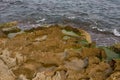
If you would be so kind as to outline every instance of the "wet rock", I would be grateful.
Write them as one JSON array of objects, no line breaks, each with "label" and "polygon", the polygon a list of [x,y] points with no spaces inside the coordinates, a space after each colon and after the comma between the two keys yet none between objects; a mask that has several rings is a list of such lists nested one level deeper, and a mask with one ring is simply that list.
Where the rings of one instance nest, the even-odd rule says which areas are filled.
[{"label": "wet rock", "polygon": [[12,21],[14,22],[11,22],[0,24],[0,30],[2,28],[6,28],[15,26],[19,23],[16,21]]},{"label": "wet rock", "polygon": [[12,27],[8,28],[2,28],[2,31],[6,34],[19,32],[21,30],[15,26]]},{"label": "wet rock", "polygon": [[0,24],[0,30],[2,30],[5,34],[18,32],[21,30],[17,27],[18,23],[17,21],[12,21],[14,22],[3,23],[5,24]]}]

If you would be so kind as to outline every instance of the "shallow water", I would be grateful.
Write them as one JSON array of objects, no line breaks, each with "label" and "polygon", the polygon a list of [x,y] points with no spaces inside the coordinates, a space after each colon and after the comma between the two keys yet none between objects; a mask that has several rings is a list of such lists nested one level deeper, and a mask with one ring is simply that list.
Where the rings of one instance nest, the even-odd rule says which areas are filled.
[{"label": "shallow water", "polygon": [[[90,30],[93,29],[100,31],[104,31],[112,33],[118,36],[120,35],[120,0],[0,0],[0,23],[12,21],[17,20],[28,23],[32,23],[47,24],[56,23],[71,24],[75,24],[79,27],[84,27]],[[119,42],[120,38],[120,37],[118,37],[117,38],[117,42]],[[106,35],[105,33],[106,37],[110,38]],[[91,32],[90,32],[91,34],[93,33]],[[113,38],[113,35],[112,36]]]}]

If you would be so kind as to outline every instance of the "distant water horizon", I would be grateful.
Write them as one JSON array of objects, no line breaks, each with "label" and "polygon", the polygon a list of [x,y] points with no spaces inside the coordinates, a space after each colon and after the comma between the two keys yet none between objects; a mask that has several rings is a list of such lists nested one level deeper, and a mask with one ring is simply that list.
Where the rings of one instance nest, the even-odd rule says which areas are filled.
[{"label": "distant water horizon", "polygon": [[115,35],[116,36],[118,41],[116,42],[119,42],[120,38],[120,0],[0,0],[0,23],[3,23],[13,21],[22,21],[28,23],[41,24],[39,25],[46,24],[67,24],[74,24],[78,26],[79,27],[84,27],[90,30],[92,29],[97,30],[101,32],[107,32]]}]

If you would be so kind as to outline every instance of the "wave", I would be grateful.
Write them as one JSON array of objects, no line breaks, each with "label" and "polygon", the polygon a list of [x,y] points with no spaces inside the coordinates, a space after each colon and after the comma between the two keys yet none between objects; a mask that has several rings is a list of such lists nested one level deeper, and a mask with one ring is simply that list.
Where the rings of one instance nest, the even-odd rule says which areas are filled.
[{"label": "wave", "polygon": [[113,32],[115,36],[120,36],[120,32],[116,29],[114,29]]}]

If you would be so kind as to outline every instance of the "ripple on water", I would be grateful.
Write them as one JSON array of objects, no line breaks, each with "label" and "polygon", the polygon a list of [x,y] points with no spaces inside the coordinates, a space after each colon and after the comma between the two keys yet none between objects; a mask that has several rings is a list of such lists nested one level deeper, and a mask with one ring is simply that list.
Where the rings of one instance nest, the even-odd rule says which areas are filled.
[{"label": "ripple on water", "polygon": [[[120,36],[120,32],[118,29],[120,26],[120,18],[119,20],[120,12],[120,0],[0,0],[0,23],[12,21],[16,20],[21,21],[31,21],[42,24],[45,23],[45,24],[60,23],[71,23],[76,24],[81,27],[84,26],[86,26],[92,29],[92,28],[89,24],[93,25],[91,26],[96,26],[96,30],[104,32],[105,31],[113,32],[114,35],[119,36]],[[87,23],[88,25],[86,25]],[[41,17],[43,18],[40,18]]]}]

